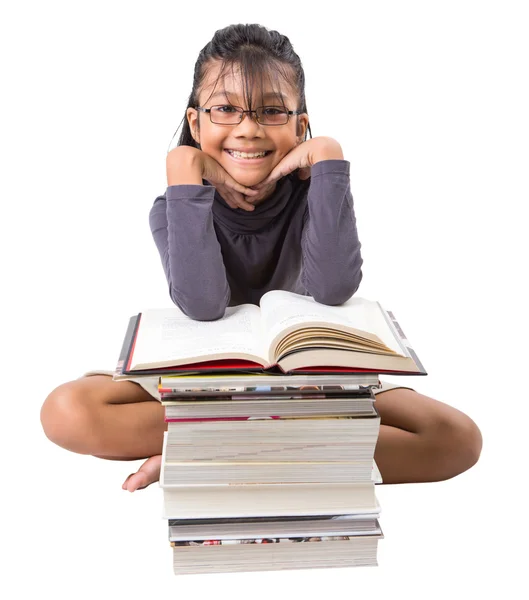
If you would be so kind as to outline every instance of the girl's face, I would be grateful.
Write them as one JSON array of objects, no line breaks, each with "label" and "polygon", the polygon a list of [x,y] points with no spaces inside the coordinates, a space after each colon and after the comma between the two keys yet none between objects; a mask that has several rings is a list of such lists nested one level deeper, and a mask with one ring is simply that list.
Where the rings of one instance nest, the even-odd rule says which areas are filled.
[{"label": "girl's face", "polygon": [[[201,150],[217,161],[237,182],[248,187],[255,185],[265,179],[272,170],[292,148],[303,141],[308,121],[308,114],[291,115],[286,125],[270,126],[258,124],[253,114],[251,119],[247,112],[239,125],[221,125],[212,123],[209,114],[188,107],[187,116],[193,137],[201,146]],[[248,109],[243,99],[243,83],[237,72],[226,74],[212,93],[221,66],[217,62],[210,70],[199,95],[199,106],[206,108],[217,105],[229,104]],[[236,150],[248,152],[271,151],[264,158],[257,160],[238,159],[231,156],[226,150]],[[283,89],[284,105],[290,110],[297,110],[297,94],[290,87]],[[283,102],[275,96],[271,88],[263,89],[264,97],[264,105],[282,106]],[[253,89],[254,108],[261,104],[261,89]]]}]

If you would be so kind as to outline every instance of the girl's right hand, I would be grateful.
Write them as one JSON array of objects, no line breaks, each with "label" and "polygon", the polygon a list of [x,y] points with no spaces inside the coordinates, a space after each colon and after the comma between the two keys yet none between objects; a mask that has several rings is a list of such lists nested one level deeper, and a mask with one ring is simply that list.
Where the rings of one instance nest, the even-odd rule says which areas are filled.
[{"label": "girl's right hand", "polygon": [[[244,197],[252,197],[258,195],[258,191],[244,186],[233,179],[217,161],[199,149],[188,146],[178,146],[168,153],[166,161],[168,181],[169,185],[187,182],[190,176],[196,180],[195,182],[201,185],[203,178],[211,183],[230,207],[234,209],[239,208],[248,211],[253,211],[256,207]],[[185,168],[185,177],[181,174]]]}]

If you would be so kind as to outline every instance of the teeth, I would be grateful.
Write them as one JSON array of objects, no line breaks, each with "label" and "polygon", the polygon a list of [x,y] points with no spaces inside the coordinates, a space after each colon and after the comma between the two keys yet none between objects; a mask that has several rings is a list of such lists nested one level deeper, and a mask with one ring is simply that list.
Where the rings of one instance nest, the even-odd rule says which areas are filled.
[{"label": "teeth", "polygon": [[256,153],[250,153],[240,152],[232,150],[228,150],[229,154],[235,157],[242,158],[253,158],[264,157],[266,154],[266,152]]}]

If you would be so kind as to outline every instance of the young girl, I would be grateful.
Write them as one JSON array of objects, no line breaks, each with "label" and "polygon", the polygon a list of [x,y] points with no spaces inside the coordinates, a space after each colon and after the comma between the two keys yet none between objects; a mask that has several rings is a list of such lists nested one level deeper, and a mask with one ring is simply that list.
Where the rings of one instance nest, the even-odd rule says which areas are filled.
[{"label": "young girl", "polygon": [[[232,25],[216,32],[211,42],[203,48],[196,63],[192,89],[178,146],[167,154],[167,194],[157,197],[150,212],[151,230],[162,261],[172,301],[193,319],[210,320],[221,318],[227,306],[257,302],[270,289],[282,289],[312,296],[318,303],[340,304],[355,293],[362,279],[360,249],[349,179],[349,162],[345,160],[339,142],[329,137],[305,138],[310,129],[304,90],[304,70],[287,37],[258,25]],[[167,427],[155,382],[112,381],[112,371],[91,371],[78,379],[58,386],[45,400],[40,419],[48,439],[71,451],[112,460],[147,459],[137,472],[128,476],[122,487],[131,492],[159,479],[163,434]],[[381,426],[374,456],[385,483],[440,481],[455,476],[476,464],[483,443],[477,425],[459,410],[405,387],[382,382],[383,387],[375,392]]]}]

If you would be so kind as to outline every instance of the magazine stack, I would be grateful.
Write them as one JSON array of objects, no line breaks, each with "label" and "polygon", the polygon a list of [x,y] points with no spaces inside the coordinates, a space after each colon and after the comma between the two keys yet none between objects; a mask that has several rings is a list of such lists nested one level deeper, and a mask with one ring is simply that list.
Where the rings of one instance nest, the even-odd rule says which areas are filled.
[{"label": "magazine stack", "polygon": [[373,457],[381,425],[373,390],[380,386],[379,374],[427,375],[393,315],[378,303],[355,296],[340,306],[318,305],[312,298],[274,290],[262,296],[259,307],[248,304],[227,308],[224,317],[215,321],[193,321],[176,307],[148,310],[130,318],[114,379],[156,378],[168,428],[164,435],[160,485],[163,491],[163,517],[167,519],[175,574],[187,574],[365,566],[377,566],[378,541],[384,537],[379,522],[380,508],[375,495],[375,484],[383,481]]},{"label": "magazine stack", "polygon": [[160,391],[168,425],[164,440],[160,485],[164,495],[164,516],[168,521],[175,574],[181,574],[376,565],[377,544],[382,535],[378,520],[380,510],[375,496],[374,483],[381,480],[373,460],[380,422],[368,380],[377,385],[376,376],[348,377],[355,382],[343,383],[344,376],[300,376],[270,377],[260,376],[192,377],[162,377]]}]

